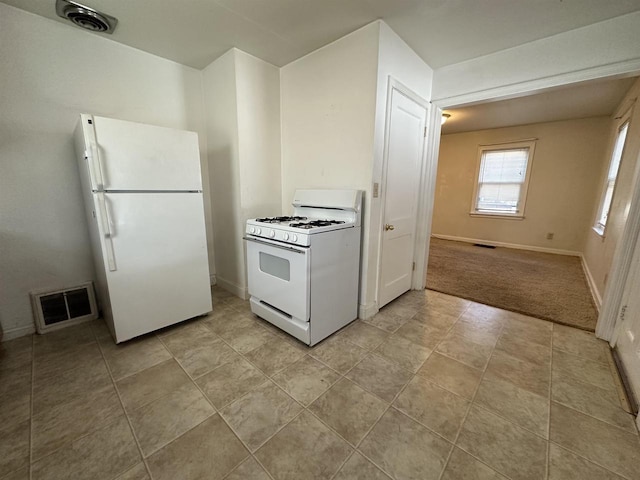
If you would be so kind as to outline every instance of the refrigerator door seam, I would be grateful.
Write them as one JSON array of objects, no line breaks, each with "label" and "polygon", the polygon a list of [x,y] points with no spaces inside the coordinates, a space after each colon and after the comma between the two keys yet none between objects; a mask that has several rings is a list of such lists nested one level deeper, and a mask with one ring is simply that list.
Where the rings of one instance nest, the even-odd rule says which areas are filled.
[{"label": "refrigerator door seam", "polygon": [[95,193],[120,194],[119,193],[125,194],[140,193],[154,193],[152,194],[161,193],[202,193],[202,190],[101,190],[91,190]]}]

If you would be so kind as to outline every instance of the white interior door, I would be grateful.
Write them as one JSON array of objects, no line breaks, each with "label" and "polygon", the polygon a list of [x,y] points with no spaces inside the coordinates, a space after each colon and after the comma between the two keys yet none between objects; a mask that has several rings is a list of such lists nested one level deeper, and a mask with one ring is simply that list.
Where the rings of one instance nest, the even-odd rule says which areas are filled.
[{"label": "white interior door", "polygon": [[426,106],[406,95],[393,86],[390,90],[391,98],[387,120],[387,136],[385,174],[383,185],[384,206],[380,282],[378,300],[378,307],[383,306],[411,288],[413,268],[418,192],[421,167],[424,155],[427,110]]},{"label": "white interior door", "polygon": [[113,268],[107,269],[107,281],[117,340],[121,341],[212,311],[202,195],[197,193],[114,193],[105,195],[107,221],[109,225],[109,239],[112,243],[114,259]]},{"label": "white interior door", "polygon": [[622,306],[618,316],[618,332],[616,344],[616,348],[621,359],[631,387],[637,399],[640,400],[640,240],[636,246],[623,296]]},{"label": "white interior door", "polygon": [[170,190],[185,191],[202,189],[198,140],[197,133],[95,116],[83,118],[83,121],[94,121],[97,152],[92,152],[94,157],[93,168],[98,169],[105,190]]}]

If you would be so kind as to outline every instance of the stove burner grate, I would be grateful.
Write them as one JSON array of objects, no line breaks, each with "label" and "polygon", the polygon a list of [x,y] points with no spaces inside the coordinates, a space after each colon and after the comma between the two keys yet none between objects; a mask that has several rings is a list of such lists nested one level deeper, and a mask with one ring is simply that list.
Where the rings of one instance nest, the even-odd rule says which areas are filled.
[{"label": "stove burner grate", "polygon": [[324,227],[332,225],[341,224],[345,223],[344,221],[332,220],[313,220],[315,221],[306,222],[292,223],[288,226],[292,227],[304,229],[310,229],[320,227]]},{"label": "stove burner grate", "polygon": [[257,218],[256,221],[262,223],[282,223],[287,222],[307,220],[307,217],[295,216],[281,216],[277,217],[271,217]]}]

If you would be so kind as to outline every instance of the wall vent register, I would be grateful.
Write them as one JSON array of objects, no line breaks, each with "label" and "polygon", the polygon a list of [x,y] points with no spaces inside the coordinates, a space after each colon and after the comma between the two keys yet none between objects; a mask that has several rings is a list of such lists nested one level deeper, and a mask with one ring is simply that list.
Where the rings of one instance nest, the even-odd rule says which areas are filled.
[{"label": "wall vent register", "polygon": [[69,289],[31,293],[32,302],[37,332],[44,333],[86,321],[96,319],[98,315],[96,302],[94,293],[93,284],[89,282]]}]

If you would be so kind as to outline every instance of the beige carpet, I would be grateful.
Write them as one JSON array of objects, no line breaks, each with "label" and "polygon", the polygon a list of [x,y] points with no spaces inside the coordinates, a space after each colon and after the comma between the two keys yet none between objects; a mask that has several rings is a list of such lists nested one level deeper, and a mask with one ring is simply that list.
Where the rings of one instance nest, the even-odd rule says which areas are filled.
[{"label": "beige carpet", "polygon": [[494,249],[479,247],[472,244],[432,238],[431,242],[427,278],[427,288],[463,298],[594,332],[597,319],[597,314],[579,257],[575,257],[498,247]]}]

